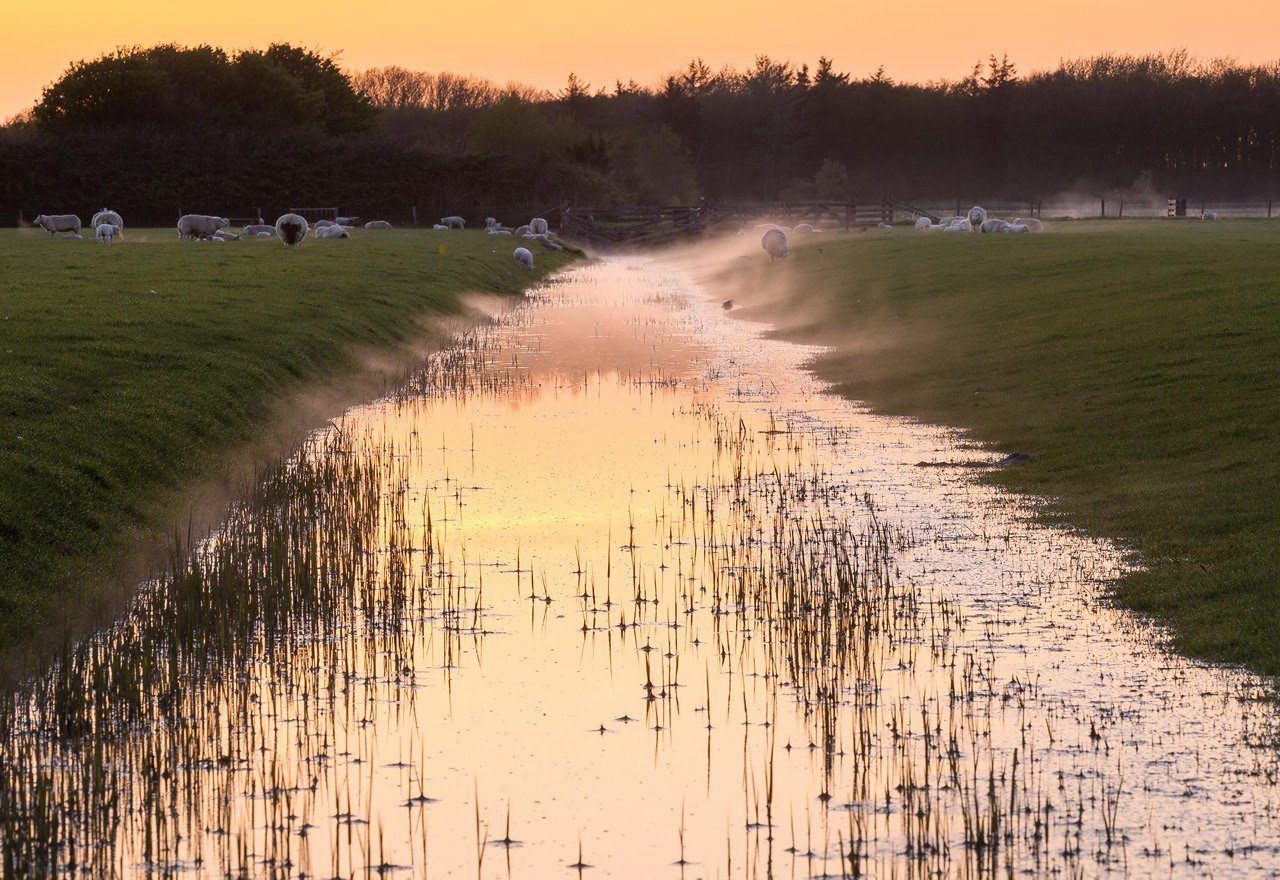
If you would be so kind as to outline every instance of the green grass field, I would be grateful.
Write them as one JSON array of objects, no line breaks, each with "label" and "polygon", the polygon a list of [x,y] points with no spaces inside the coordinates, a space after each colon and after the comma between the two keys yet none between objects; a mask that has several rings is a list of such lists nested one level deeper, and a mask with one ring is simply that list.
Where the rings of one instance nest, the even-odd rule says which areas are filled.
[{"label": "green grass field", "polygon": [[[423,317],[458,313],[464,292],[517,293],[534,278],[514,265],[511,242],[475,233],[434,234],[410,230],[360,234],[351,241],[309,241],[296,250],[267,239],[227,244],[179,243],[173,230],[126,230],[127,239],[107,248],[93,241],[54,240],[39,230],[0,231],[0,561],[0,647],[14,646],[42,631],[42,622],[73,617],[130,530],[158,525],[160,499],[202,475],[237,443],[247,442],[271,415],[275,399],[308,383],[355,369],[355,352],[366,347],[392,347],[421,330]],[[535,248],[540,277],[572,257]]]},{"label": "green grass field", "polygon": [[1280,271],[1280,222],[1102,221],[1051,224],[1045,236],[920,235],[906,230],[805,240],[787,263],[771,264],[759,251],[729,270],[729,279],[757,292],[747,299],[755,313],[781,321],[784,334],[835,346],[816,366],[842,392],[885,411],[962,427],[1000,451],[1031,453],[1035,461],[991,475],[1005,486],[1053,498],[1048,515],[1121,541],[1139,553],[1146,570],[1126,577],[1115,588],[1120,602],[1171,623],[1179,649],[1208,659],[1247,664],[1270,675],[1280,673]]}]

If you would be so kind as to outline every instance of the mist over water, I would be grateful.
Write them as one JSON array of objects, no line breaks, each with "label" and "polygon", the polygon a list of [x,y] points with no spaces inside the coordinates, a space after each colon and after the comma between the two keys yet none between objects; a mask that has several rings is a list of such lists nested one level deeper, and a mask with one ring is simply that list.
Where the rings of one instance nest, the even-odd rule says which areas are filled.
[{"label": "mist over water", "polygon": [[1261,682],[1239,673],[1205,668],[1152,647],[1160,633],[1101,602],[1106,580],[1126,564],[1116,547],[1031,523],[1027,503],[979,483],[980,465],[996,458],[946,430],[874,416],[827,393],[802,367],[814,350],[762,338],[763,328],[736,321],[671,262],[617,257],[568,270],[514,310],[432,358],[392,396],[352,410],[266,478],[214,536],[144,590],[131,613],[11,698],[0,713],[0,837],[6,874],[242,876],[975,876],[991,874],[1255,877],[1280,871],[1274,709]]}]

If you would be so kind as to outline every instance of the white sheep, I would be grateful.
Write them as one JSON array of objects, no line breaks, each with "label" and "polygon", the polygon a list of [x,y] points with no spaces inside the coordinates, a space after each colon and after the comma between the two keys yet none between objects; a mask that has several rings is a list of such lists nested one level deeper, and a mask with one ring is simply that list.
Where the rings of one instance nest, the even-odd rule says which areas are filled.
[{"label": "white sheep", "polygon": [[71,214],[55,215],[49,215],[41,214],[33,221],[34,225],[41,227],[52,235],[59,233],[68,233],[78,234],[82,227],[79,217]]},{"label": "white sheep", "polygon": [[1034,218],[1016,218],[1009,222],[1013,225],[1024,225],[1030,233],[1042,233],[1044,230],[1044,226],[1041,220]]},{"label": "white sheep", "polygon": [[914,227],[916,231],[928,231],[934,227],[929,217],[921,216],[915,222]]},{"label": "white sheep", "polygon": [[58,236],[63,239],[70,240],[83,240],[83,236],[77,233],[69,233]]},{"label": "white sheep", "polygon": [[968,222],[971,227],[976,229],[981,228],[982,224],[987,220],[987,211],[980,206],[974,206],[969,211],[967,217]]},{"label": "white sheep", "polygon": [[364,223],[364,228],[367,230],[374,230],[391,229],[392,225],[388,221],[382,220],[375,220]]},{"label": "white sheep", "polygon": [[793,229],[793,233],[797,235],[806,235],[814,232],[815,231],[812,225],[805,223],[799,223]]},{"label": "white sheep", "polygon": [[527,248],[519,247],[514,250],[513,255],[516,262],[519,266],[525,269],[534,269],[534,259],[532,254]]},{"label": "white sheep", "polygon": [[454,228],[461,229],[465,228],[465,221],[463,217],[455,215],[440,218],[440,223],[452,229]]},{"label": "white sheep", "polygon": [[318,227],[315,234],[317,239],[349,239],[350,237],[347,231],[342,227],[338,225],[331,225],[326,227]]},{"label": "white sheep", "polygon": [[938,222],[940,226],[947,227],[960,223],[968,225],[968,219],[964,216],[954,215],[941,218]]},{"label": "white sheep", "polygon": [[275,237],[275,232],[274,227],[269,231],[259,231],[253,234],[256,238],[270,238]]},{"label": "white sheep", "polygon": [[432,228],[434,232],[435,231],[447,231],[451,228],[443,224],[434,224]]},{"label": "white sheep", "polygon": [[947,233],[962,233],[969,232],[970,228],[967,221],[964,221],[959,223],[954,223],[944,228],[943,231]]},{"label": "white sheep", "polygon": [[1005,232],[1013,234],[1029,234],[1031,231],[1029,227],[1021,223],[1011,223]]},{"label": "white sheep", "polygon": [[112,225],[123,231],[124,224],[120,214],[105,207],[93,216],[90,227],[96,230],[102,223],[107,223]]},{"label": "white sheep", "polygon": [[496,227],[500,227],[500,223],[496,218],[492,217],[487,217],[485,220],[486,229],[491,229]]},{"label": "white sheep", "polygon": [[346,227],[351,227],[357,224],[359,219],[360,218],[352,216],[340,216],[336,218],[336,224]]},{"label": "white sheep", "polygon": [[1220,216],[1217,212],[1210,210],[1203,210],[1201,217],[1201,221],[1206,221],[1215,222],[1220,220]]},{"label": "white sheep", "polygon": [[537,234],[543,234],[547,232],[549,228],[548,222],[543,218],[533,218],[529,224],[531,231]]},{"label": "white sheep", "polygon": [[532,232],[532,226],[527,224],[517,228],[514,233],[519,236],[523,236]]},{"label": "white sheep", "polygon": [[1009,232],[1010,224],[1006,221],[999,219],[992,218],[986,220],[979,225],[979,231],[984,234],[1003,233]]},{"label": "white sheep", "polygon": [[317,230],[336,225],[335,221],[324,219],[320,219],[312,223],[311,227]]},{"label": "white sheep", "polygon": [[762,247],[774,259],[783,259],[788,257],[790,252],[789,240],[785,232],[780,229],[773,228],[766,231],[762,237],[761,242]]},{"label": "white sheep", "polygon": [[96,239],[103,244],[111,244],[121,231],[119,227],[107,222],[102,222],[96,228]]},{"label": "white sheep", "polygon": [[227,229],[222,229],[212,235],[213,239],[223,242],[236,241],[241,240],[241,236]]},{"label": "white sheep", "polygon": [[278,218],[275,227],[277,234],[287,246],[294,247],[299,245],[308,233],[310,227],[305,219],[298,214],[288,213]]},{"label": "white sheep", "polygon": [[214,233],[230,225],[228,219],[209,215],[186,214],[180,218],[177,225],[178,232],[180,239],[210,239]]},{"label": "white sheep", "polygon": [[243,227],[243,234],[251,236],[258,236],[260,235],[275,236],[275,227],[263,224],[252,224]]}]

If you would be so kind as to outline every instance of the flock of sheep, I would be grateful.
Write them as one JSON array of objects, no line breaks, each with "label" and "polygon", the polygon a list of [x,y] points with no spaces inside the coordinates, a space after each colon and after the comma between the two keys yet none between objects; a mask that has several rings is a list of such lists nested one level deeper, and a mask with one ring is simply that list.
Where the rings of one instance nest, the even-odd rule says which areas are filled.
[{"label": "flock of sheep", "polygon": [[[944,217],[936,224],[928,217],[920,217],[914,224],[915,231],[969,232],[974,231],[987,234],[1003,233],[1008,234],[1035,234],[1044,232],[1044,224],[1036,218],[1017,218],[1011,221],[988,217],[986,209],[975,205],[966,216]],[[784,259],[790,255],[790,239],[786,230],[776,224],[756,224],[755,230],[765,229],[761,241],[761,247],[775,259]],[[800,223],[790,231],[795,235],[807,235],[817,231],[811,224]],[[892,228],[890,224],[881,223],[880,228]],[[740,230],[739,235],[746,234]]]},{"label": "flock of sheep", "polygon": [[[210,215],[188,214],[182,216],[177,223],[178,238],[185,240],[223,243],[250,238],[279,238],[286,246],[297,247],[313,229],[317,239],[348,239],[356,227],[357,217],[338,217],[334,220],[323,219],[310,223],[298,213],[287,213],[278,218],[274,225],[252,224],[244,226],[240,233],[231,232],[229,218]],[[563,252],[564,246],[550,234],[548,220],[535,217],[529,224],[513,229],[502,226],[494,217],[486,218],[486,232],[491,235],[513,235],[540,242],[549,249]],[[53,236],[81,240],[82,226],[79,216],[73,214],[51,215],[42,214],[32,222]],[[94,215],[90,225],[98,242],[110,244],[123,235],[124,223],[120,213],[105,208]],[[466,227],[462,216],[452,215],[442,218],[432,229],[439,231],[460,230]],[[513,253],[516,264],[531,270],[534,266],[533,253],[527,248],[518,246]],[[363,223],[364,230],[392,229],[392,224],[383,219]]]},{"label": "flock of sheep", "polygon": [[1040,233],[1044,231],[1043,222],[1034,218],[1016,218],[1011,221],[988,217],[986,210],[980,206],[973,206],[966,216],[943,217],[938,223],[933,223],[930,217],[919,217],[915,224],[915,230],[923,232],[933,231],[954,232],[965,232],[976,231],[987,234],[1003,233],[1008,234],[1017,234]]}]

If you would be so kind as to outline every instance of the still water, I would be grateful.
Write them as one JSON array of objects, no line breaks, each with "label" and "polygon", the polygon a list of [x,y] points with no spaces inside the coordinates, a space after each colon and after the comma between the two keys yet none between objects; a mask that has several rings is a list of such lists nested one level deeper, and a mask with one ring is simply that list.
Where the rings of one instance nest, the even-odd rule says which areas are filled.
[{"label": "still water", "polygon": [[264,479],[215,534],[142,590],[135,608],[101,636],[76,647],[0,709],[0,829],[5,875],[336,877],[633,877],[1280,876],[1275,713],[1263,685],[1240,673],[1208,669],[1154,648],[1160,633],[1101,602],[1105,582],[1126,564],[1116,548],[1031,522],[1028,504],[978,482],[993,456],[945,430],[877,416],[828,394],[803,368],[813,350],[764,338],[661,259],[614,258],[571,269],[428,362],[389,397],[350,411]]}]

